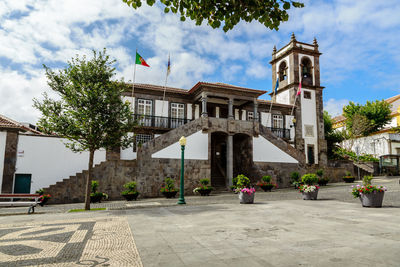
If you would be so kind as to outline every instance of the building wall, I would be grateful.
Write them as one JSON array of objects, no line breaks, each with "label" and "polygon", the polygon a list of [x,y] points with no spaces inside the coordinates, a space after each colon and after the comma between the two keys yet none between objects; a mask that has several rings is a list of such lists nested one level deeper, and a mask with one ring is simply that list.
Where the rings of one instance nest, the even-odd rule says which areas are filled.
[{"label": "building wall", "polygon": [[[46,187],[84,170],[88,170],[89,152],[73,153],[70,149],[66,148],[63,142],[67,142],[68,140],[54,137],[50,137],[26,135],[20,135],[18,140],[16,174],[32,174],[31,194],[42,187]],[[94,163],[97,164],[105,160],[105,150],[95,152]]]},{"label": "building wall", "polygon": [[266,127],[271,127],[271,113],[269,113],[261,112],[261,124]]},{"label": "building wall", "polygon": [[290,92],[291,91],[287,90],[285,91],[284,91],[276,95],[276,102],[279,103],[286,104],[290,104]]},{"label": "building wall", "polygon": [[349,150],[356,152],[358,146],[360,154],[370,154],[376,157],[387,154],[396,154],[396,148],[399,147],[400,149],[400,143],[395,143],[389,144],[389,133],[380,133],[382,134],[377,134],[365,137],[350,140],[346,140],[341,143],[341,146]]},{"label": "building wall", "polygon": [[0,132],[0,193],[1,191],[2,181],[3,177],[4,159],[5,155],[6,137],[6,132]]},{"label": "building wall", "polygon": [[166,117],[168,117],[169,102],[167,101],[159,100],[155,100],[155,116]]},{"label": "building wall", "polygon": [[[302,135],[304,139],[305,144],[304,146],[305,150],[305,154],[308,161],[307,145],[314,145],[314,155],[315,163],[318,164],[318,141],[317,128],[316,99],[316,95],[314,90],[309,90],[303,89],[301,95],[301,109],[302,107],[301,113],[302,131]],[[304,91],[307,91],[311,93],[311,99],[304,99]],[[307,132],[306,128],[312,126],[312,135]]]},{"label": "building wall", "polygon": [[253,137],[253,161],[256,162],[275,162],[294,163],[298,163],[298,161],[289,155],[261,136],[257,137]]}]

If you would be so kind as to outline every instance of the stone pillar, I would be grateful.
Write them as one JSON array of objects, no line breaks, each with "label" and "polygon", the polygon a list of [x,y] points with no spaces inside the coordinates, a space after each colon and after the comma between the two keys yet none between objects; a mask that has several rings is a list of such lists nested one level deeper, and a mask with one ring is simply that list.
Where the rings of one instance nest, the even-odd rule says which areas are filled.
[{"label": "stone pillar", "polygon": [[7,132],[4,159],[4,164],[3,173],[0,175],[4,175],[3,176],[1,191],[3,193],[13,193],[13,188],[14,176],[16,168],[17,153],[18,139],[18,132]]},{"label": "stone pillar", "polygon": [[258,105],[256,97],[253,102],[254,108],[254,121],[258,121]]},{"label": "stone pillar", "polygon": [[229,187],[233,185],[233,135],[228,135],[227,140],[227,170],[226,175],[227,173],[228,185]]},{"label": "stone pillar", "polygon": [[229,98],[228,101],[228,119],[234,119],[233,108],[233,98]]},{"label": "stone pillar", "polygon": [[204,93],[202,93],[202,99],[201,97],[202,105],[202,117],[208,117],[207,108],[207,95]]}]

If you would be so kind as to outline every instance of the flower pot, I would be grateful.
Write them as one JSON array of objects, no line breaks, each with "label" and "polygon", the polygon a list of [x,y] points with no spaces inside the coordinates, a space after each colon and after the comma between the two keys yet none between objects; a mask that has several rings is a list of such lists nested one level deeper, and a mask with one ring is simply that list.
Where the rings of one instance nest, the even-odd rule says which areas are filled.
[{"label": "flower pot", "polygon": [[347,177],[343,177],[344,182],[347,183],[353,183],[355,181],[355,177],[349,176]]},{"label": "flower pot", "polygon": [[239,196],[240,204],[250,204],[254,203],[254,199],[255,193],[250,194],[241,192],[239,192]]},{"label": "flower pot", "polygon": [[178,191],[171,191],[169,192],[162,192],[163,195],[167,198],[174,198],[176,195]]},{"label": "flower pot", "polygon": [[48,202],[49,198],[43,198],[43,200],[38,204],[43,207],[47,202]]},{"label": "flower pot", "polygon": [[201,196],[209,196],[210,192],[211,194],[212,189],[200,189],[196,192],[199,192]]},{"label": "flower pot", "polygon": [[265,192],[271,192],[271,191],[274,187],[274,185],[272,184],[269,184],[260,186],[263,190]]},{"label": "flower pot", "polygon": [[97,194],[97,193],[95,194],[90,196],[90,201],[91,203],[95,203],[99,202],[100,203],[103,197],[103,196],[102,192],[101,194]]},{"label": "flower pot", "polygon": [[139,194],[139,192],[135,192],[133,193],[125,194],[121,195],[128,201],[137,200],[137,198]]},{"label": "flower pot", "polygon": [[365,194],[361,194],[360,196],[360,200],[362,204],[363,207],[382,207],[382,204],[385,192],[372,192],[374,193]]},{"label": "flower pot", "polygon": [[312,192],[302,192],[303,201],[304,200],[316,200],[318,195],[318,190],[316,190]]}]

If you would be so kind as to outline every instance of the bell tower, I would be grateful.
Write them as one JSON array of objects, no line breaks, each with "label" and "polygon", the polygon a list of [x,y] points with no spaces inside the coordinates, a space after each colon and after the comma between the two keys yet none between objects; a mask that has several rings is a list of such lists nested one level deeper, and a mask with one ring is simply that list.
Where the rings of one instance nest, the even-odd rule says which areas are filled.
[{"label": "bell tower", "polygon": [[[295,144],[296,148],[304,152],[308,164],[318,164],[323,166],[327,164],[327,149],[324,134],[323,111],[323,103],[322,94],[323,88],[320,84],[320,70],[319,59],[320,53],[317,41],[314,37],[313,43],[309,44],[297,41],[294,33],[292,33],[290,42],[279,50],[274,47],[270,64],[272,65],[272,84],[275,89],[277,79],[279,84],[276,94],[271,93],[272,102],[290,105],[294,105],[294,114],[295,121],[292,123],[295,128]],[[298,88],[301,83],[301,93],[297,96]]]}]

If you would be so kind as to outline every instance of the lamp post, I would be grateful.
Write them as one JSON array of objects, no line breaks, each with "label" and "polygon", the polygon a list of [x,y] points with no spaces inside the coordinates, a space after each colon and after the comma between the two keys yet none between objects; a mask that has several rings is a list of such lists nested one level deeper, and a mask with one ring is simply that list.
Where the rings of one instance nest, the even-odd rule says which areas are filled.
[{"label": "lamp post", "polygon": [[180,185],[180,193],[179,198],[177,204],[186,204],[184,197],[184,152],[186,144],[186,139],[183,135],[179,140],[179,142],[181,146],[181,166]]}]

